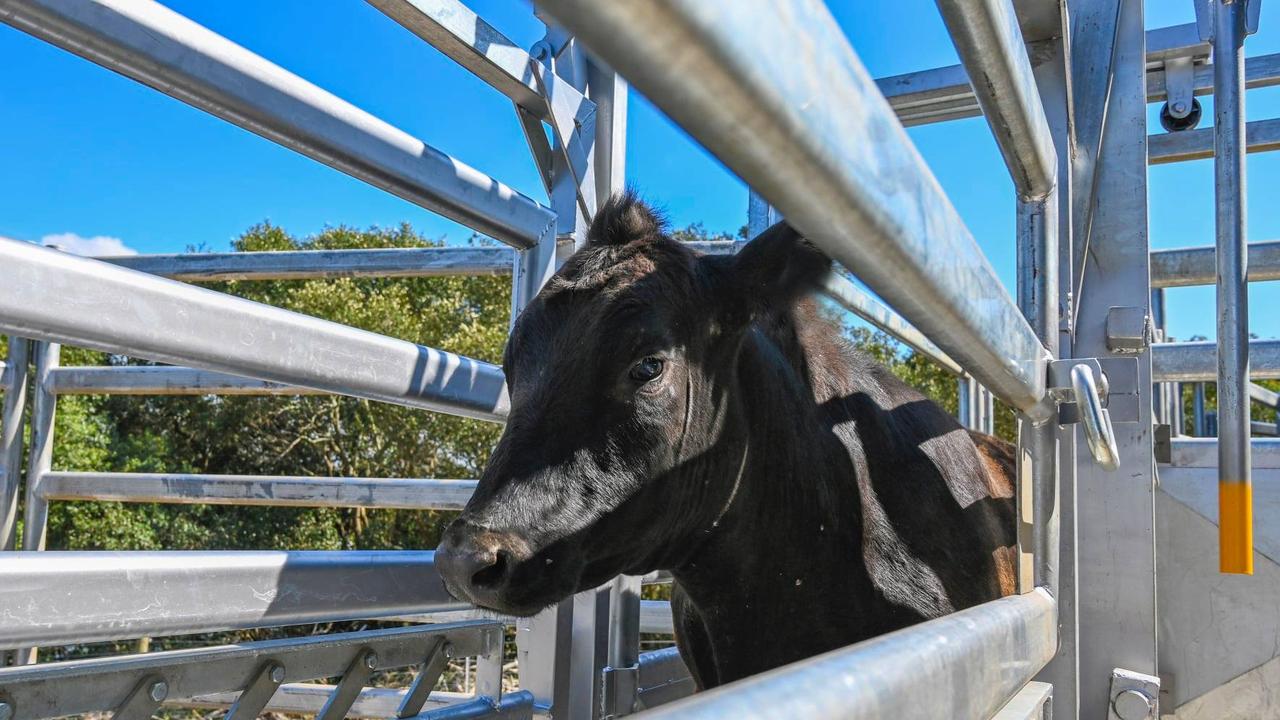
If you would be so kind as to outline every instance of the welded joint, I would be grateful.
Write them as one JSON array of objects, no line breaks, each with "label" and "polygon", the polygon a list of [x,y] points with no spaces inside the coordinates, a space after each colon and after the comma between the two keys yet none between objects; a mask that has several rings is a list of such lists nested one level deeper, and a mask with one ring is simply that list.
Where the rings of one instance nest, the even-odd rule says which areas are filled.
[{"label": "welded joint", "polygon": [[602,672],[603,691],[602,696],[603,709],[602,717],[606,719],[622,717],[637,712],[639,695],[639,664],[626,667],[605,667]]},{"label": "welded joint", "polygon": [[1117,668],[1112,673],[1108,720],[1155,720],[1158,716],[1158,701],[1160,690],[1160,678],[1155,676],[1128,670]]}]

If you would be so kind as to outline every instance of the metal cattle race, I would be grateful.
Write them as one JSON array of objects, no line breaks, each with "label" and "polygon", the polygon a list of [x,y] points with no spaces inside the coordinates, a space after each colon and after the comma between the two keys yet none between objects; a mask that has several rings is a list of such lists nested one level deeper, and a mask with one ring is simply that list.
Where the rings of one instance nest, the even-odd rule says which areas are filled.
[{"label": "metal cattle race", "polygon": [[[1244,38],[1256,30],[1260,0],[1194,0],[1197,23],[1146,31],[1142,0],[936,0],[962,64],[875,80],[820,0],[538,0],[547,36],[525,51],[457,0],[367,0],[379,11],[511,100],[544,183],[545,201],[532,199],[151,0],[0,0],[0,21],[498,240],[508,247],[169,255],[90,259],[0,239],[0,329],[10,337],[0,382],[0,648],[14,667],[0,668],[0,720],[104,711],[146,718],[162,706],[224,708],[237,718],[274,710],[336,717],[601,718],[629,715],[723,718],[1049,718],[1259,717],[1280,707],[1215,710],[1227,683],[1237,692],[1279,670],[1280,621],[1251,599],[1280,589],[1280,516],[1253,529],[1251,472],[1280,470],[1273,423],[1250,423],[1250,399],[1277,408],[1277,396],[1249,380],[1280,377],[1280,345],[1248,339],[1247,282],[1280,279],[1280,244],[1245,242],[1245,153],[1280,149],[1280,119],[1244,123],[1245,90],[1280,84],[1280,56],[1243,57]],[[459,510],[476,485],[471,479],[267,477],[60,471],[52,466],[58,396],[71,394],[240,395],[339,394],[502,423],[508,406],[500,367],[186,284],[214,280],[511,275],[515,313],[579,244],[597,207],[623,185],[629,81],[751,187],[749,229],[754,234],[782,216],[839,262],[825,294],[957,377],[962,424],[993,432],[997,399],[1018,417],[1019,594],[688,698],[694,685],[674,649],[640,652],[641,632],[671,633],[670,607],[640,600],[640,586],[663,578],[622,577],[528,619],[484,617],[444,594],[430,552],[67,552],[44,550],[49,502],[104,501]],[[903,127],[985,115],[1016,192],[1017,291],[1009,295]],[[1216,245],[1151,253],[1147,233],[1147,167],[1206,158],[1216,163]],[[377,618],[417,620],[408,627],[37,665],[35,646]],[[1165,336],[1164,289],[1217,283],[1218,341],[1180,344]],[[165,363],[157,366],[67,367],[59,363],[62,342]],[[447,662],[479,656],[475,695],[432,692]],[[503,625],[517,624],[519,691],[501,690]],[[375,670],[416,667],[414,684],[399,690],[365,687]],[[1213,126],[1196,130],[1205,94],[1215,94]],[[1147,134],[1147,105],[1162,102],[1161,131]],[[1217,383],[1217,415],[1205,412],[1204,382]],[[702,251],[732,254],[739,243],[711,242]],[[1256,573],[1252,589],[1220,573]],[[18,493],[25,487],[23,534],[17,535]],[[1184,428],[1184,396],[1192,396],[1193,422]]]}]

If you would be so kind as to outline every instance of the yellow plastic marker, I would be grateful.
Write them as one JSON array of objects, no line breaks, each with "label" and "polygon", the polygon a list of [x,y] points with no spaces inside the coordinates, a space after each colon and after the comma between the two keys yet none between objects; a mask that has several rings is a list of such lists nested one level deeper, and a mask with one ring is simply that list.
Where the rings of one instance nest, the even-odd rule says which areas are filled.
[{"label": "yellow plastic marker", "polygon": [[1225,573],[1253,575],[1253,523],[1251,482],[1219,482],[1219,528],[1220,550],[1220,572]]}]

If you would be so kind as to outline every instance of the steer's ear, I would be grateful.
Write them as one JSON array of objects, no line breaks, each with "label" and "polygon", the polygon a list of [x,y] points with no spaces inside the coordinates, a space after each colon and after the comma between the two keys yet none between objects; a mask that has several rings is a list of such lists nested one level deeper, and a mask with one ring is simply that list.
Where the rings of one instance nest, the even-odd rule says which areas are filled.
[{"label": "steer's ear", "polygon": [[737,300],[755,316],[776,312],[793,302],[802,295],[818,289],[831,271],[832,260],[784,221],[776,224],[746,244],[732,260],[732,283],[737,289]]}]

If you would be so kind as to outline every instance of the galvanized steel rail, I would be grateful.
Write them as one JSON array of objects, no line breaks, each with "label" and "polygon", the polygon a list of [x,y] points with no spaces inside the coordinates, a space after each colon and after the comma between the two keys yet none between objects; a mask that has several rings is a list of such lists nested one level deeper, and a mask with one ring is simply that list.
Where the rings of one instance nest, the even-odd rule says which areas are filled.
[{"label": "galvanized steel rail", "polygon": [[176,473],[137,473],[49,471],[41,476],[37,489],[38,496],[46,501],[105,501],[147,503],[304,507],[357,507],[383,509],[437,510],[461,511],[476,488],[476,480],[398,478],[249,476]]},{"label": "galvanized steel rail", "polygon": [[0,648],[14,648],[29,644],[67,644],[384,617],[467,608],[447,594],[434,567],[434,553],[409,551],[278,552],[274,551],[169,551],[163,552],[47,551],[0,553]]},{"label": "galvanized steel rail", "polygon": [[114,265],[167,278],[189,282],[290,280],[375,277],[388,278],[437,277],[464,275],[511,275],[515,256],[512,250],[500,247],[405,248],[211,253],[189,253],[165,255],[139,255],[95,258]]},{"label": "galvanized steel rail", "polygon": [[[1047,352],[1018,310],[826,8],[816,0],[788,3],[766,0],[743,2],[678,0],[661,4],[595,3],[584,0],[547,0],[543,5],[784,214],[797,229],[850,269],[1001,399],[1021,410],[1032,410],[1044,394]],[[787,53],[759,51],[761,47],[786,48],[799,37],[807,38],[805,63]]]},{"label": "galvanized steel rail", "polygon": [[[1153,288],[1213,285],[1216,281],[1216,248],[1211,246],[1151,251],[1150,256],[1151,282]],[[1250,242],[1247,249],[1247,277],[1250,282],[1280,280],[1280,241]]]},{"label": "galvanized steel rail", "polygon": [[653,712],[649,717],[693,719],[814,718],[929,720],[940,718],[989,718],[1038,673],[1056,650],[1057,616],[1053,599],[1039,588],[1027,594],[1008,597],[701,693]]},{"label": "galvanized steel rail", "polygon": [[[1215,382],[1217,378],[1216,365],[1219,347],[1216,341],[1158,343],[1152,346],[1153,379],[1157,382]],[[1249,377],[1255,379],[1280,379],[1280,341],[1250,341],[1248,352],[1250,358]]]},{"label": "galvanized steel rail", "polygon": [[[201,368],[497,422],[506,414],[507,401],[502,371],[494,365],[300,314],[17,241],[0,239],[0,329],[24,337],[63,342],[170,363],[188,363]],[[99,320],[88,324],[85,313],[93,313]]]}]

